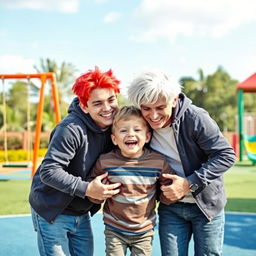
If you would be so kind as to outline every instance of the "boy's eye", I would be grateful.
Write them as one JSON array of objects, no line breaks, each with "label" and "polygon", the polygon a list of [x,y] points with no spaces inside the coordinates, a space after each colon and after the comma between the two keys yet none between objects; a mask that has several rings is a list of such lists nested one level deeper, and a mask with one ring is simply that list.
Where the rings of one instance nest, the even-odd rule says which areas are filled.
[{"label": "boy's eye", "polygon": [[143,129],[138,129],[140,128],[134,130],[137,132],[143,131],[141,130]]},{"label": "boy's eye", "polygon": [[123,133],[127,131],[125,129],[121,129],[120,132]]}]

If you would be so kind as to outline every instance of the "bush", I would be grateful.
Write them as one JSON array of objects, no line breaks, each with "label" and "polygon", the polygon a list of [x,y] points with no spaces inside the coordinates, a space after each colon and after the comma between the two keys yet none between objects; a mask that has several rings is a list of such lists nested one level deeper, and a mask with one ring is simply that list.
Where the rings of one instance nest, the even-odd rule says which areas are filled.
[{"label": "bush", "polygon": [[[8,138],[7,142],[7,146],[8,150],[18,149],[22,149],[23,145],[22,144],[22,139],[16,137],[14,138]],[[42,138],[40,141],[40,147],[43,148],[47,148],[47,147],[49,143],[48,138]],[[4,139],[2,138],[0,138],[0,150],[4,150]],[[33,145],[32,146],[33,148]]]},{"label": "bush", "polygon": [[[8,138],[7,143],[7,148],[10,149],[21,149],[22,147],[22,139],[18,138],[19,137],[16,137],[12,138]],[[4,138],[0,138],[0,150],[4,150]]]},{"label": "bush", "polygon": [[[21,161],[27,161],[28,159],[28,151],[22,150],[23,149],[20,149],[16,150],[7,150],[8,160],[12,162]],[[38,156],[39,157],[44,157],[45,154],[47,150],[46,148],[42,149],[39,149]],[[5,153],[2,149],[0,152],[0,162],[5,162]],[[32,160],[32,156],[33,152],[31,149],[30,154]]]}]

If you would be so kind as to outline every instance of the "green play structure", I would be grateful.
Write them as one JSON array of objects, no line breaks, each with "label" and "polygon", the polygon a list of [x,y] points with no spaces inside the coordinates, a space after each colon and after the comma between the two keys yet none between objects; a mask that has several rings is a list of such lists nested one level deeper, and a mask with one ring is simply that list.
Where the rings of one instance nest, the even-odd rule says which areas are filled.
[{"label": "green play structure", "polygon": [[244,109],[244,101],[243,97],[244,93],[256,93],[256,73],[252,75],[244,81],[238,84],[236,88],[238,93],[237,92],[238,98],[238,118],[239,140],[239,160],[242,161],[243,159],[243,154],[244,148],[246,152],[249,160],[251,160],[253,164],[256,164],[256,133],[255,136],[249,136],[245,134],[244,133],[243,125]]}]

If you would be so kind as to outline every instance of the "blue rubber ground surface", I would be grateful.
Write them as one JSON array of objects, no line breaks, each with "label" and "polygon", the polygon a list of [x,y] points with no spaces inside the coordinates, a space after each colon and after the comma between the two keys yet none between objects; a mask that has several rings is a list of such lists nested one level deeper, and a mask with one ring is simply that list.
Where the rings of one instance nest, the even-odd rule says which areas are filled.
[{"label": "blue rubber ground surface", "polygon": [[31,177],[31,170],[29,169],[21,169],[23,170],[5,171],[7,172],[1,171],[0,174],[0,180],[11,180],[30,179]]},{"label": "blue rubber ground surface", "polygon": [[[3,217],[0,217],[0,256],[39,256],[36,245],[36,234],[33,230],[31,218],[30,216],[19,216]],[[226,213],[226,227],[223,256],[256,256],[256,214],[244,214]],[[95,242],[95,256],[104,256],[104,237],[103,232],[104,226],[102,222],[102,215],[99,213],[92,218],[92,224],[94,232]],[[156,234],[154,239],[153,252],[153,256],[157,256],[160,255],[159,240],[156,227]],[[189,256],[193,256],[193,242],[191,242],[189,253]]]}]

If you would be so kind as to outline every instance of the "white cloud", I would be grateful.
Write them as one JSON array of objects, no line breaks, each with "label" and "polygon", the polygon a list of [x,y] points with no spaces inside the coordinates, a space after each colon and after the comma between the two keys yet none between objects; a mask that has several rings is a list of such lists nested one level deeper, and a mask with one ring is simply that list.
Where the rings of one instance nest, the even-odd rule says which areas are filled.
[{"label": "white cloud", "polygon": [[256,20],[255,12],[256,6],[256,1],[252,0],[217,0],[213,1],[207,0],[181,0],[142,0],[140,6],[136,9],[135,16],[137,23],[141,24],[139,29],[141,30],[136,33],[140,35],[133,35],[132,38],[137,40],[148,41],[156,40],[159,38],[166,38],[173,41],[178,35],[187,36],[191,36],[196,34],[202,36],[207,35],[213,37],[220,37],[227,34],[231,31],[242,25],[250,22]]},{"label": "white cloud", "polygon": [[103,23],[112,23],[119,19],[121,16],[122,15],[118,12],[111,12],[107,14],[106,14],[103,21],[105,22]]},{"label": "white cloud", "polygon": [[13,74],[18,73],[35,73],[35,68],[34,70],[33,66],[35,63],[35,61],[31,59],[27,59],[20,56],[10,56],[4,55],[6,56],[0,56],[0,67],[1,73],[9,73]]},{"label": "white cloud", "polygon": [[32,9],[36,10],[53,11],[57,11],[65,13],[74,13],[78,11],[79,7],[79,1],[81,0],[0,0],[0,3],[4,5],[9,8],[18,9]]}]

